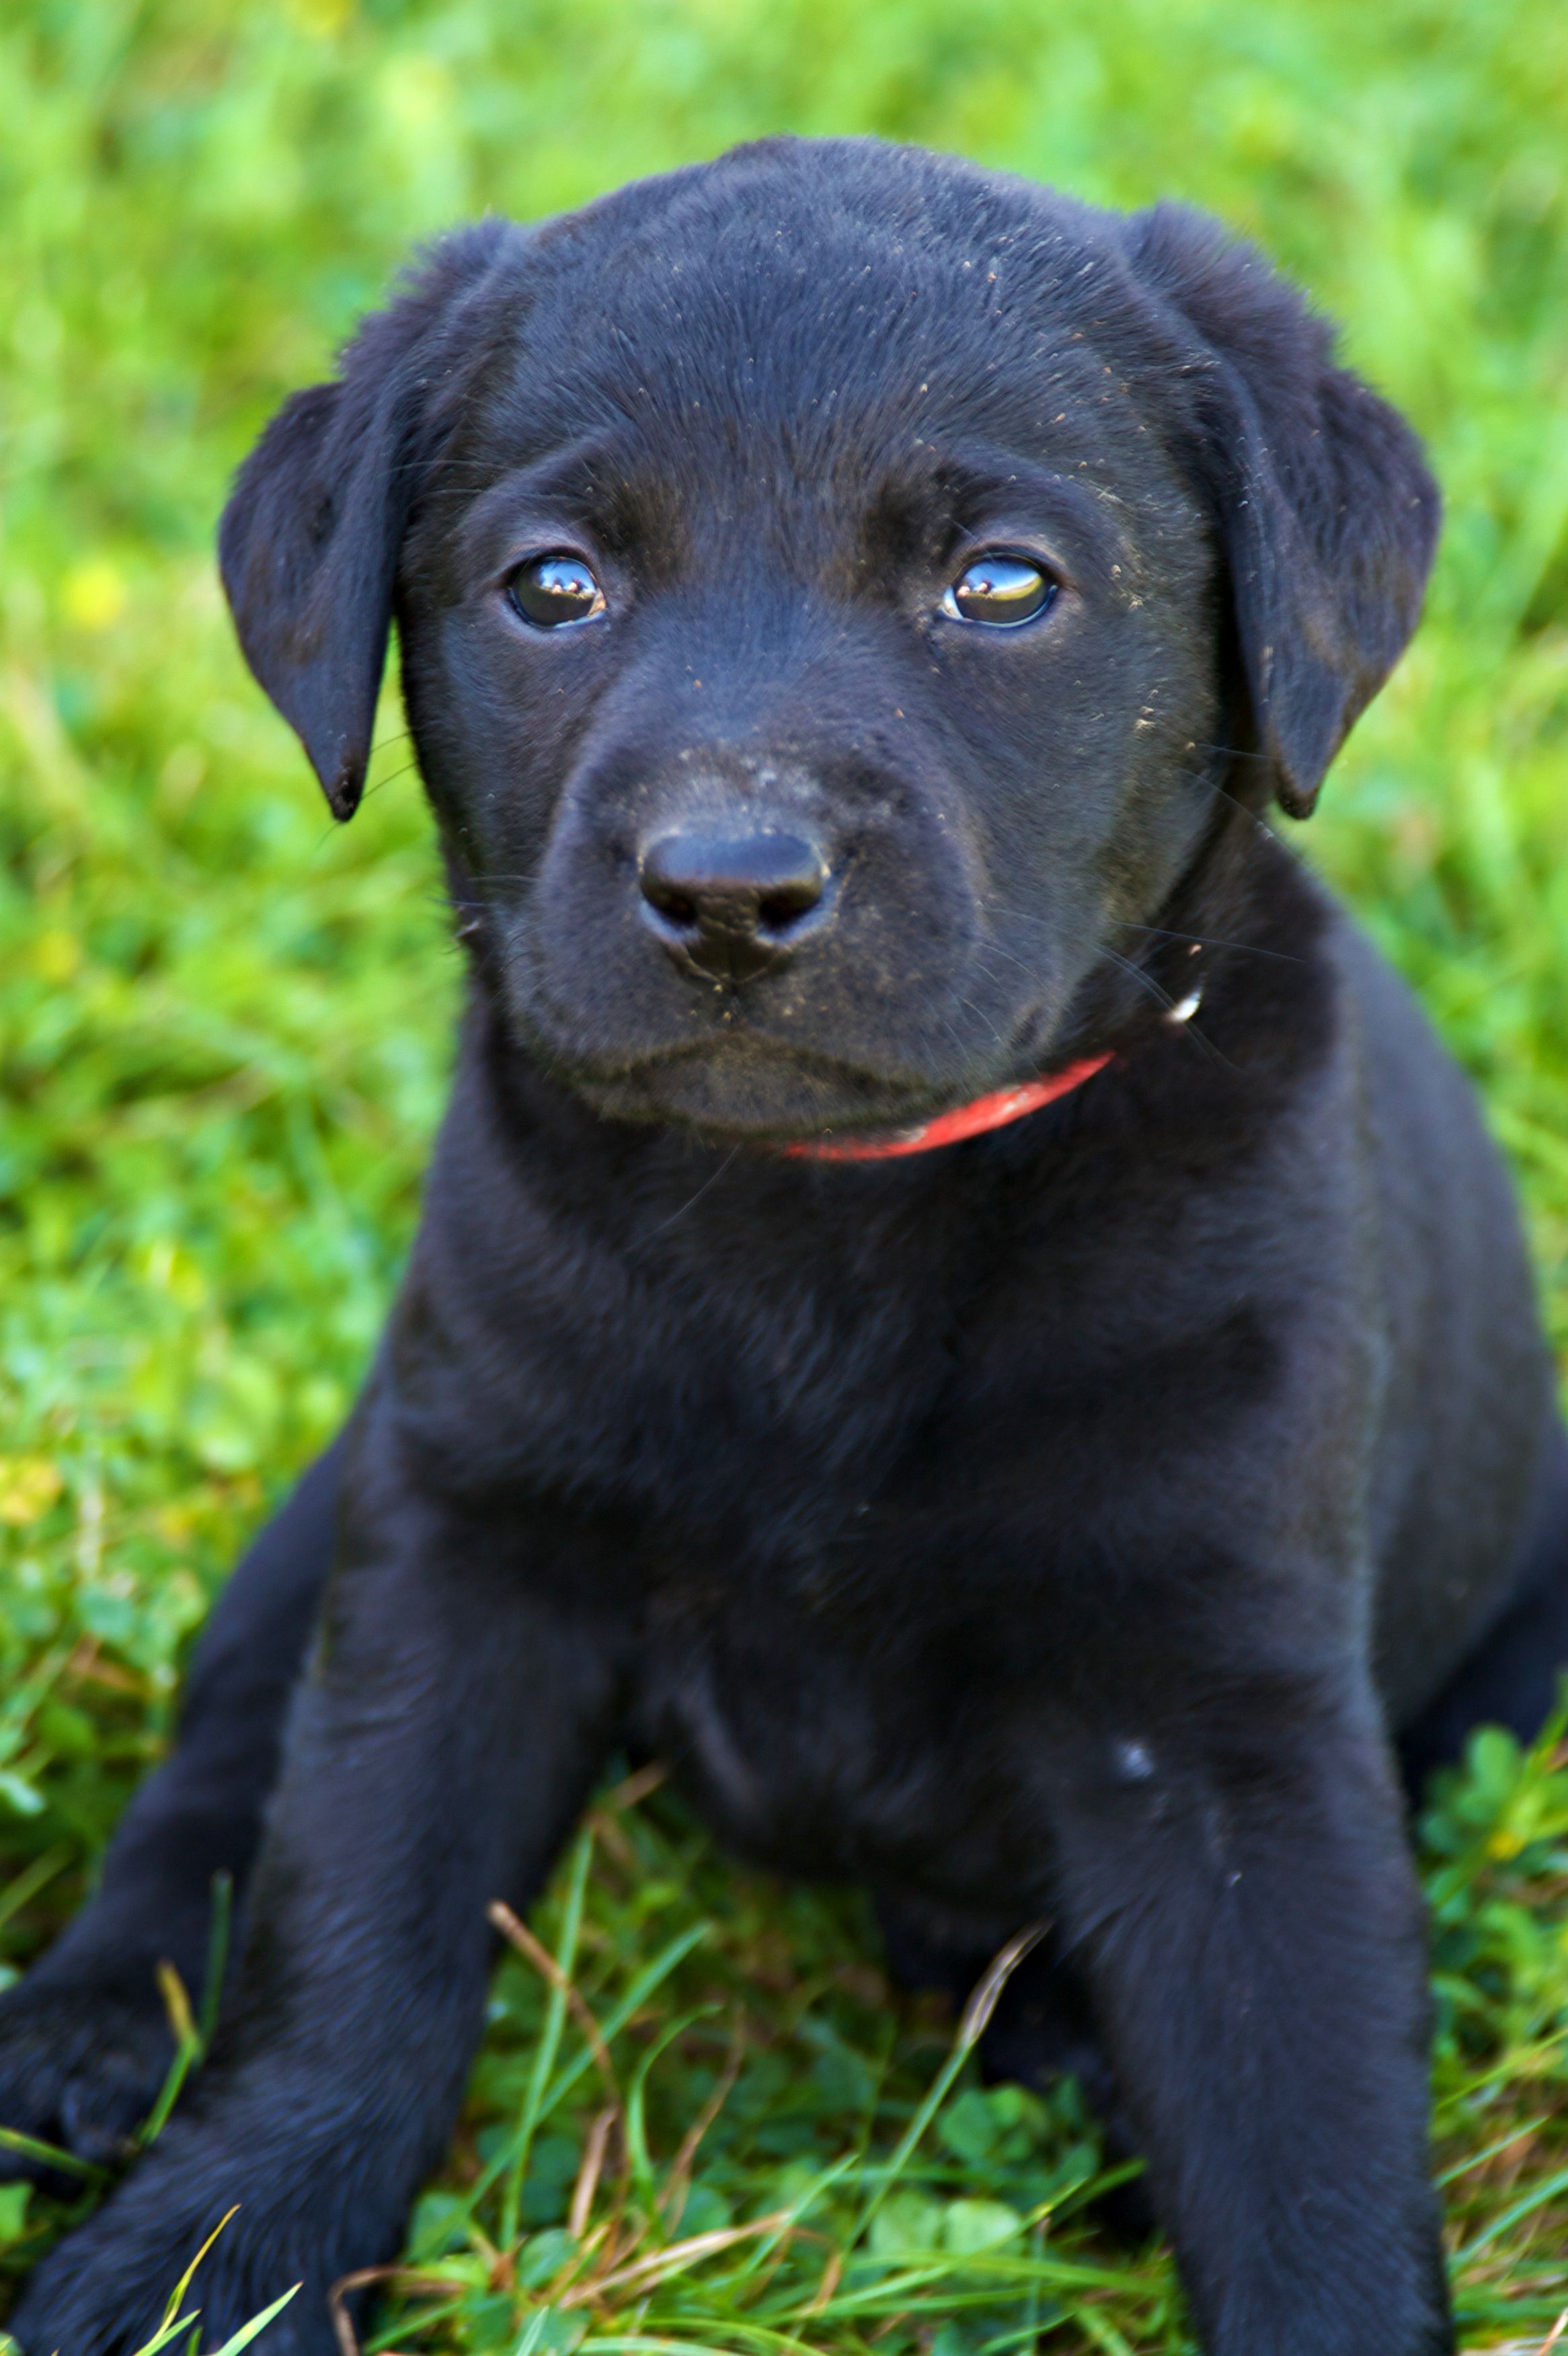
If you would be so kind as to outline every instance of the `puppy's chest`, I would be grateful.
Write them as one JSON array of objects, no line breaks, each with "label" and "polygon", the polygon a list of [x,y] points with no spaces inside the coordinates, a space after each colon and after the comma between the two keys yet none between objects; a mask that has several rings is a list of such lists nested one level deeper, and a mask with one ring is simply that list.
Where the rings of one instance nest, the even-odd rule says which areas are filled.
[{"label": "puppy's chest", "polygon": [[921,1625],[918,1614],[902,1623],[877,1568],[826,1558],[782,1569],[766,1580],[698,1570],[660,1582],[649,1596],[634,1708],[639,1741],[663,1759],[721,1837],[745,1854],[784,1871],[918,1881],[965,1900],[1015,1879],[1015,1833],[1029,1771],[1008,1727],[1021,1719],[1011,1678],[996,1676],[991,1637],[961,1624]]},{"label": "puppy's chest", "polygon": [[858,1502],[882,1493],[952,1379],[952,1358],[940,1328],[896,1297],[858,1316],[805,1285],[786,1311],[696,1320],[665,1311],[628,1339],[628,1346],[584,1368],[582,1385],[556,1440],[571,1474],[603,1472],[663,1522],[751,1555],[816,1543],[819,1533],[854,1523]]}]

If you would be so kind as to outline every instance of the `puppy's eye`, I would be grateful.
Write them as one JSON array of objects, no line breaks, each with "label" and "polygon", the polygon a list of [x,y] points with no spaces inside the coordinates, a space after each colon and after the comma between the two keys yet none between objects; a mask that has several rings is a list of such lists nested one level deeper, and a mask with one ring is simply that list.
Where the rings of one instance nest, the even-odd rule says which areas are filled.
[{"label": "puppy's eye", "polygon": [[1027,559],[1002,552],[986,552],[972,560],[941,599],[941,611],[948,618],[998,626],[1015,626],[1036,618],[1056,601],[1058,583]]},{"label": "puppy's eye", "polygon": [[538,627],[550,628],[587,621],[606,612],[606,599],[597,582],[585,562],[575,556],[552,554],[532,560],[518,568],[508,584],[508,594],[513,605],[525,620]]}]

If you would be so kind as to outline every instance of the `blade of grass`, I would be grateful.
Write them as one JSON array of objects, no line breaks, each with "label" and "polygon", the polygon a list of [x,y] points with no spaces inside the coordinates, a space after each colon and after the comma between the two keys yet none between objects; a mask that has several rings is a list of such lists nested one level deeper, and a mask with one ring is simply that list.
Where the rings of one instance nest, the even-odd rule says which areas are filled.
[{"label": "blade of grass", "polygon": [[611,2104],[603,2108],[596,2116],[585,2143],[568,2211],[566,2230],[575,2243],[581,2243],[585,2233],[603,2168],[611,2133],[621,2115],[618,2105]]},{"label": "blade of grass", "polygon": [[1111,2356],[1133,2356],[1133,2351],[1124,2336],[1109,2319],[1099,2314],[1093,2308],[1086,2307],[1078,2311],[1075,2319],[1079,2328]]},{"label": "blade of grass", "polygon": [[1455,2268],[1467,2264],[1482,2250],[1512,2226],[1520,2222],[1568,2189],[1568,2169],[1564,2169],[1537,2184],[1492,2220],[1466,2244],[1455,2253],[1451,2264]]},{"label": "blade of grass", "polygon": [[554,1958],[532,1933],[503,1901],[494,1901],[487,1911],[492,1925],[532,1965],[553,1988],[558,1988],[586,2040],[611,2102],[620,2102],[618,2084],[595,2016],[573,1982],[564,1976]]},{"label": "blade of grass", "polygon": [[232,1875],[221,1869],[212,1876],[210,1925],[201,2000],[197,2025],[200,2052],[204,2056],[210,2048],[221,1998],[227,1966],[232,1915]]},{"label": "blade of grass", "polygon": [[718,2008],[711,2005],[697,2008],[663,2024],[656,2038],[639,2060],[626,2100],[625,2121],[626,2149],[633,2180],[652,2209],[659,2208],[659,2197],[646,2136],[646,2094],[650,2072],[671,2044],[699,2020],[712,2017]]},{"label": "blade of grass", "polygon": [[109,2171],[54,2145],[19,2131],[0,2127],[0,2147],[68,2175],[75,2176],[95,2186],[106,2186],[111,2179]]},{"label": "blade of grass", "polygon": [[189,2328],[197,2319],[200,2310],[193,2310],[190,2315],[181,2315],[179,2310],[199,2268],[237,2211],[239,2204],[234,2204],[225,2214],[199,2249],[167,2300],[160,2325],[153,2340],[135,2352],[135,2356],[156,2356],[179,2332]]},{"label": "blade of grass", "polygon": [[1551,2114],[1541,2115],[1513,2128],[1509,2133],[1438,2174],[1434,2180],[1440,2187],[1445,2186],[1488,2161],[1527,2135],[1549,2124]]},{"label": "blade of grass", "polygon": [[593,1843],[592,1828],[585,1828],[575,1845],[571,1863],[559,1947],[553,1959],[557,1976],[551,1983],[546,2012],[504,2180],[499,2243],[503,2249],[514,2248],[518,2238],[522,2188],[533,2138],[541,2117],[544,2093],[553,2069],[568,2009],[566,1993],[574,1968]]},{"label": "blade of grass", "polygon": [[556,2303],[564,2308],[596,2300],[610,2290],[628,2288],[635,2284],[639,2293],[672,2275],[689,2270],[706,2257],[742,2242],[774,2230],[790,2222],[791,2211],[784,2209],[742,2225],[720,2229],[677,2243],[565,2292]]},{"label": "blade of grass", "polygon": [[[713,1925],[703,1919],[672,1939],[634,1983],[631,1988],[601,2026],[600,2036],[607,2048],[693,1948],[710,1935]],[[593,2064],[593,2054],[586,2051],[547,2088],[540,2109],[540,2124],[548,2119]]]},{"label": "blade of grass", "polygon": [[1477,2095],[1513,2078],[1540,2076],[1562,2065],[1562,2048],[1568,2038],[1568,2024],[1530,2043],[1512,2046],[1499,2061],[1445,2093],[1434,2105],[1434,2119],[1439,2122]]},{"label": "blade of grass", "polygon": [[[704,1919],[671,1939],[639,1976],[599,2029],[606,2049],[696,1945],[711,1934],[712,1925]],[[450,2214],[450,2222],[467,2222],[512,2162],[512,2149],[510,2144],[488,2162]],[[569,2067],[546,2089],[535,2122],[535,2130],[548,2121],[565,2096],[594,2064],[592,2052],[585,2050],[576,2064]]]},{"label": "blade of grass", "polygon": [[138,2133],[138,2141],[145,2147],[156,2141],[166,2123],[189,2072],[202,2051],[200,2036],[193,2018],[187,1991],[173,1964],[162,1960],[156,1968],[158,1985],[176,2040],[175,2054],[153,2109]]},{"label": "blade of grass", "polygon": [[251,2345],[260,2334],[295,2298],[302,2286],[297,2283],[225,2341],[215,2356],[240,2356],[240,2351]]},{"label": "blade of grass", "polygon": [[745,2010],[737,2004],[732,2008],[730,2047],[722,2073],[697,2116],[684,2135],[669,2172],[659,2204],[671,2232],[678,2229],[697,2151],[705,2135],[722,2111],[738,2078],[745,2053]]},{"label": "blade of grass", "polygon": [[592,2335],[581,2343],[578,2356],[732,2356],[736,2341],[775,2356],[822,2356],[811,2344],[789,2335],[764,2329],[739,2319],[725,2319],[715,2328],[721,2335],[706,2342],[641,2334]]},{"label": "blade of grass", "polygon": [[822,2311],[829,2318],[888,2311],[909,2303],[923,2286],[934,2281],[979,2283],[972,2297],[981,2301],[1003,2288],[1024,2291],[1033,2283],[1047,2288],[1132,2294],[1145,2286],[1138,2273],[1067,2260],[1004,2260],[981,2252],[962,2255],[937,2251],[913,2258],[903,2253],[882,2261],[862,2257],[854,2263],[858,2274],[878,2266],[885,2268],[881,2280],[858,2286],[853,2282],[833,2296]]},{"label": "blade of grass", "polygon": [[1047,1926],[1038,1923],[1018,1933],[999,1952],[967,2003],[950,2051],[887,2164],[866,2172],[879,2179],[845,2244],[847,2252],[865,2237],[989,2022],[1006,1981],[1035,1945],[1045,1936]]},{"label": "blade of grass", "polygon": [[71,1859],[74,1852],[68,1845],[60,1844],[47,1852],[18,1874],[0,1897],[0,1926],[4,1924],[30,1901]]}]

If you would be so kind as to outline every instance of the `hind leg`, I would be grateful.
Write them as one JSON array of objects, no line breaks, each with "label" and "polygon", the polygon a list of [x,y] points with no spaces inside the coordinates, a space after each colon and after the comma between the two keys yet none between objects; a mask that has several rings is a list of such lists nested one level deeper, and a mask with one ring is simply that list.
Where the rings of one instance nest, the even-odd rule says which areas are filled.
[{"label": "hind leg", "polygon": [[[0,2001],[0,2123],[102,2163],[122,2155],[156,2099],[172,2057],[172,2040],[156,1974],[160,1960],[172,1962],[195,2002],[199,1999],[207,1961],[215,1876],[226,1872],[240,1896],[258,1846],[266,1800],[276,1777],[284,1721],[334,1555],[341,1442],[321,1457],[242,1558],[220,1597],[194,1656],[175,1751],[138,1792],[109,1848],[99,1890],[44,1959]],[[0,2176],[30,2173],[27,2164],[0,2151]]]},{"label": "hind leg", "polygon": [[1406,1791],[1415,1804],[1431,1770],[1459,1759],[1472,1728],[1484,1723],[1502,1724],[1526,1746],[1533,1740],[1554,1702],[1560,1673],[1568,1666],[1568,1430],[1555,1421],[1544,1462],[1519,1576],[1506,1607],[1439,1695],[1396,1739]]}]

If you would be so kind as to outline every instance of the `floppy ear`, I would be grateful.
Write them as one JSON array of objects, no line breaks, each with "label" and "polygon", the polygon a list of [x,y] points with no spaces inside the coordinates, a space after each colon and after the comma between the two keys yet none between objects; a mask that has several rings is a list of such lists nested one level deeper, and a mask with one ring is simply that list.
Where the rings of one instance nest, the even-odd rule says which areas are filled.
[{"label": "floppy ear", "polygon": [[343,354],[339,380],[298,392],[285,402],[241,470],[219,530],[220,569],[243,653],[261,686],[301,739],[338,819],[349,818],[362,792],[389,635],[399,551],[413,498],[447,413],[460,359],[475,339],[464,327],[475,291],[516,234],[504,221],[489,220],[442,241],[424,257],[392,306],[367,319]]},{"label": "floppy ear", "polygon": [[1142,284],[1176,312],[1201,347],[1181,368],[1196,432],[1196,466],[1213,499],[1230,574],[1238,648],[1258,749],[1270,762],[1279,802],[1293,817],[1309,816],[1326,768],[1353,723],[1388,676],[1417,623],[1440,524],[1440,498],[1415,434],[1392,408],[1333,360],[1333,331],[1252,249],[1230,240],[1217,225],[1179,207],[1161,205],[1129,223],[1130,257]]}]

